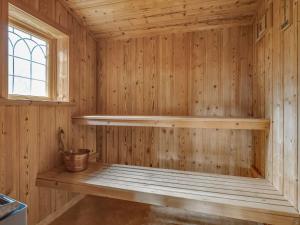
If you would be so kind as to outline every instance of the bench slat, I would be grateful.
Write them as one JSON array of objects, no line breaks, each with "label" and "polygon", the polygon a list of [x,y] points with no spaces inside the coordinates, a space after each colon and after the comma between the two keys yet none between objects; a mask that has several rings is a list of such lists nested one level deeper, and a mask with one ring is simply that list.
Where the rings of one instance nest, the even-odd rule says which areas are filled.
[{"label": "bench slat", "polygon": [[293,224],[298,224],[299,220],[299,215],[297,210],[269,183],[265,179],[237,177],[171,170],[121,165],[105,165],[97,163],[91,163],[88,169],[80,173],[68,173],[62,168],[57,168],[45,173],[39,174],[37,180],[37,185],[70,191],[145,203],[179,208],[222,216],[259,222],[273,224]]}]

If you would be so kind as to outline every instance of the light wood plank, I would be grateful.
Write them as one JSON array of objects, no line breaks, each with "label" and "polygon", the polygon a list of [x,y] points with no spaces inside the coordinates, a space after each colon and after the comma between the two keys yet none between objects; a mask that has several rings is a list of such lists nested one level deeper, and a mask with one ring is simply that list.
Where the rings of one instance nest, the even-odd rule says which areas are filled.
[{"label": "light wood plank", "polygon": [[[182,171],[169,170],[153,169],[144,167],[124,166],[113,165],[91,164],[88,170],[77,174],[65,172],[61,167],[56,169],[39,175],[37,179],[37,185],[41,186],[67,190],[77,191],[83,193],[145,203],[157,205],[161,205],[224,216],[234,218],[274,224],[281,224],[284,220],[286,224],[290,224],[295,223],[298,218],[297,210],[286,200],[280,195],[274,195],[266,194],[266,196],[250,196],[248,187],[241,191],[229,191],[231,186],[231,182],[252,182],[253,186],[259,184],[257,187],[263,183],[272,187],[266,180],[260,179],[241,178],[235,177],[216,175],[215,179],[222,179],[226,180],[222,186],[200,190],[199,187],[194,189],[188,184],[178,184],[181,178],[178,174],[186,174]],[[153,175],[165,174],[175,175],[177,179],[164,182],[156,178],[150,179]],[[194,173],[193,176],[201,177],[202,176],[207,177],[209,174]],[[191,172],[186,172],[189,177]],[[149,172],[149,176],[144,174]],[[214,177],[214,175],[209,176]]]},{"label": "light wood plank", "polygon": [[223,27],[244,25],[252,23],[252,18],[255,12],[258,1],[248,0],[242,0],[237,2],[233,0],[218,1],[208,0],[203,1],[189,0],[186,1],[182,0],[173,1],[169,0],[159,2],[152,0],[138,2],[130,0],[120,1],[115,1],[89,0],[84,2],[72,1],[65,1],[68,6],[85,21],[87,25],[97,37],[120,38],[137,37],[153,35],[165,33],[188,32],[203,29],[219,28]]},{"label": "light wood plank", "polygon": [[264,119],[257,119],[222,118],[203,118],[199,117],[169,116],[123,116],[101,115],[92,115],[90,116],[85,116],[73,117],[73,122],[77,124],[85,125],[108,126],[132,126],[155,127],[185,128],[196,128],[219,129],[224,129],[257,130],[264,130],[268,129],[269,121]]},{"label": "light wood plank", "polygon": [[[97,103],[99,108],[98,113],[102,115],[147,115],[182,116],[233,118],[252,118],[253,93],[252,80],[253,43],[252,26],[230,28],[181,34],[170,34],[124,40],[99,40],[98,62],[101,66],[98,71],[99,76],[98,97]],[[251,176],[251,172],[253,157],[252,130],[225,130],[215,129],[205,130],[197,128],[192,129],[167,127],[159,128],[130,127],[131,135],[127,133],[118,134],[119,128],[103,126],[98,142],[99,149],[104,157],[102,162],[108,162],[105,155],[110,155],[114,160],[109,162],[124,163],[121,147],[124,140],[131,136],[133,151],[131,165],[153,166],[166,168],[185,169],[235,175]],[[126,101],[126,109],[120,101],[122,93],[131,93],[131,101]],[[129,60],[127,53],[135,55],[135,60]],[[127,68],[135,68],[134,72],[128,72]],[[127,91],[120,90],[126,85]],[[122,156],[122,161],[118,160],[118,156]],[[118,72],[121,79],[116,79]],[[126,73],[126,81],[122,75]]]}]

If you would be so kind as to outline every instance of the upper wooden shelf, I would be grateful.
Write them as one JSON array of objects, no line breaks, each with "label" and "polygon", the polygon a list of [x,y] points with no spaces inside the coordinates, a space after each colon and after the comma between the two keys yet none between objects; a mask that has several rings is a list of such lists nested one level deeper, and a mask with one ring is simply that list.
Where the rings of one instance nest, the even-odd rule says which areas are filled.
[{"label": "upper wooden shelf", "polygon": [[103,115],[87,115],[83,116],[73,117],[73,122],[77,124],[83,125],[106,126],[117,126],[150,127],[180,128],[195,128],[218,129],[229,129],[252,130],[264,130],[268,129],[270,125],[270,121],[266,119],[242,118],[209,118],[177,116],[125,116]]}]

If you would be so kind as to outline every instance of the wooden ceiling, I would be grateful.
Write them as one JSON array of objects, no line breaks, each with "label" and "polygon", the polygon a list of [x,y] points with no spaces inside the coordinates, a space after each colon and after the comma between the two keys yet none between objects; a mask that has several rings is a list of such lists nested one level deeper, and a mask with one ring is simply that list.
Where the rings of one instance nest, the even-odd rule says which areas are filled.
[{"label": "wooden ceiling", "polygon": [[131,37],[149,34],[166,33],[181,31],[189,31],[205,29],[216,27],[232,26],[238,24],[250,24],[253,20],[253,16],[256,10],[258,0],[64,0],[68,7],[76,14],[80,17],[97,38],[114,38]]}]

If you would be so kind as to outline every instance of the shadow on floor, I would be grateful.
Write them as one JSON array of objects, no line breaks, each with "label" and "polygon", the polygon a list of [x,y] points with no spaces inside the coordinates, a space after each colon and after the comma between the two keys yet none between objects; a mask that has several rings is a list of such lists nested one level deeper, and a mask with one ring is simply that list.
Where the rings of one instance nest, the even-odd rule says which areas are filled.
[{"label": "shadow on floor", "polygon": [[161,207],[151,206],[144,204],[130,202],[105,198],[90,196],[89,195],[49,225],[258,225],[258,223],[247,222],[212,216],[205,215],[197,213],[187,212],[183,210]]}]

